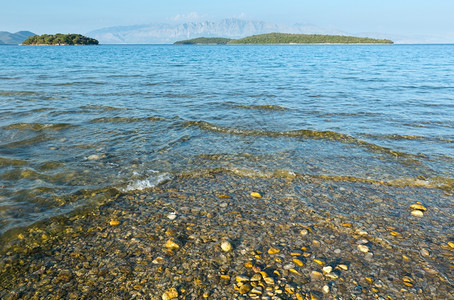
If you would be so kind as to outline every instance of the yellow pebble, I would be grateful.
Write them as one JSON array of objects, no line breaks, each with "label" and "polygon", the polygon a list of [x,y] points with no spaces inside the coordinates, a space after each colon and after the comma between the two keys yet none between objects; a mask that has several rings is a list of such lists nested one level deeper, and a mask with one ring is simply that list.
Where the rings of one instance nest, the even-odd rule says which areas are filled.
[{"label": "yellow pebble", "polygon": [[314,259],[314,263],[315,262],[320,265],[324,265],[326,263],[318,259]]},{"label": "yellow pebble", "polygon": [[450,242],[452,241],[448,242],[448,246],[449,246],[454,249],[454,242]]},{"label": "yellow pebble", "polygon": [[293,261],[294,263],[301,267],[305,264],[300,260],[296,258],[294,258]]},{"label": "yellow pebble", "polygon": [[22,233],[18,235],[18,238],[22,240],[23,238],[24,240],[24,235]]},{"label": "yellow pebble", "polygon": [[280,252],[280,249],[274,248],[270,248],[268,251],[269,254],[276,254]]},{"label": "yellow pebble", "polygon": [[252,197],[261,198],[262,197],[260,193],[256,192],[252,192],[251,195]]},{"label": "yellow pebble", "polygon": [[289,272],[296,274],[297,275],[301,275],[299,272],[292,268],[288,270],[291,271]]},{"label": "yellow pebble", "polygon": [[169,249],[179,249],[180,247],[179,245],[172,240],[168,240],[164,246]]},{"label": "yellow pebble", "polygon": [[112,226],[116,226],[120,224],[121,223],[117,220],[114,219],[110,220],[109,224]]},{"label": "yellow pebble", "polygon": [[314,294],[310,293],[311,300],[318,300],[318,299]]},{"label": "yellow pebble", "polygon": [[413,210],[418,210],[425,211],[428,209],[421,204],[422,203],[417,202],[417,204],[410,205],[410,208]]},{"label": "yellow pebble", "polygon": [[344,264],[339,264],[337,267],[340,269],[345,271],[348,270],[348,266]]},{"label": "yellow pebble", "polygon": [[254,265],[250,262],[247,262],[243,265],[247,268],[252,268],[253,266]]},{"label": "yellow pebble", "polygon": [[392,236],[396,236],[400,235],[400,233],[395,231],[391,231],[390,233]]},{"label": "yellow pebble", "polygon": [[226,280],[230,280],[230,276],[228,275],[221,275],[220,278]]},{"label": "yellow pebble", "polygon": [[262,278],[266,278],[270,276],[264,271],[263,271],[258,272],[262,275]]}]

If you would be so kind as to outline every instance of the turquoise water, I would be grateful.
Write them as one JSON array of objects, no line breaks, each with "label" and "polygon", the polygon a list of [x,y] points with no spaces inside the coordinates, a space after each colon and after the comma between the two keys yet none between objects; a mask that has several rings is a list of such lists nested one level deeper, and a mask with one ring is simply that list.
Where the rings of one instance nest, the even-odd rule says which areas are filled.
[{"label": "turquoise water", "polygon": [[202,173],[212,169],[225,170],[249,177],[295,176],[300,175],[339,180],[377,182],[389,185],[440,189],[452,194],[454,183],[454,57],[454,45],[306,45],[224,46],[124,45],[103,45],[90,47],[38,47],[10,46],[0,47],[0,195],[0,232],[66,212],[102,197],[107,189],[128,192],[146,189],[181,174]]}]

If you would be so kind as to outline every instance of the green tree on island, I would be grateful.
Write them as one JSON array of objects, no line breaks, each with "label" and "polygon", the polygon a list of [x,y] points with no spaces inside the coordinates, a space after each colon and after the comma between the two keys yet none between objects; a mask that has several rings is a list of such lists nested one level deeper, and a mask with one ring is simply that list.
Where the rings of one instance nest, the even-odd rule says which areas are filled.
[{"label": "green tree on island", "polygon": [[44,35],[36,35],[28,38],[21,44],[26,45],[97,45],[100,43],[95,39],[91,38],[78,34],[64,34],[58,33],[54,35],[42,34]]}]

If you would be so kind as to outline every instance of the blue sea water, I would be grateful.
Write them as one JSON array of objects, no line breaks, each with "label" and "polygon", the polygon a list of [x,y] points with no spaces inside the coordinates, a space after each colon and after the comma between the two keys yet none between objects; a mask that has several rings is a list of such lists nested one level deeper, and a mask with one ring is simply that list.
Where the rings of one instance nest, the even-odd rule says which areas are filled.
[{"label": "blue sea water", "polygon": [[17,46],[0,47],[0,232],[70,211],[92,200],[109,188],[124,193],[147,189],[181,174],[200,173],[213,169],[233,172],[251,178],[276,174],[312,176],[338,180],[356,180],[419,188],[439,189],[452,196],[454,181],[454,45],[257,45],[201,46],[149,45],[103,45],[67,47]]}]

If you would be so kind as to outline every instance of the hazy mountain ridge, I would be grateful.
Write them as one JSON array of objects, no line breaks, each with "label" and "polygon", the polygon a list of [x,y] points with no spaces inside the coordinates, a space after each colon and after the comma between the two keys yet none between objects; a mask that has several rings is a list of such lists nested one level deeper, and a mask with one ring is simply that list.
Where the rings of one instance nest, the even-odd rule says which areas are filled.
[{"label": "hazy mountain ridge", "polygon": [[231,18],[218,21],[193,22],[175,25],[154,23],[154,24],[131,26],[122,26],[105,28],[89,32],[87,35],[96,39],[105,44],[119,43],[138,44],[170,44],[179,40],[196,38],[201,36],[210,37],[241,38],[247,36],[274,32],[297,33],[328,34],[343,34],[339,31],[327,30],[315,26],[302,24],[290,25],[285,25],[267,22],[244,20]]},{"label": "hazy mountain ridge", "polygon": [[35,34],[29,31],[20,31],[15,33],[11,33],[6,31],[0,31],[0,45],[15,45],[20,44],[25,41],[28,37],[32,36],[36,35]]}]

